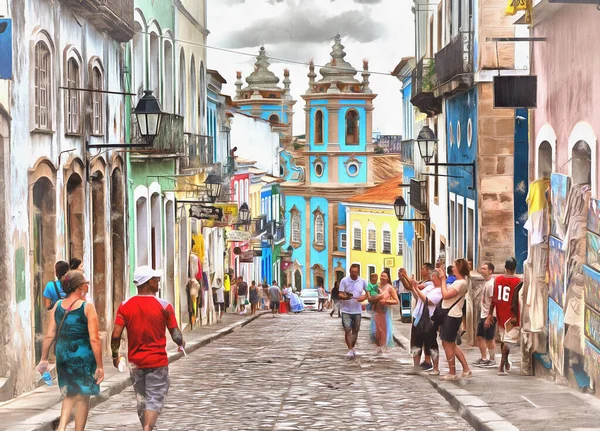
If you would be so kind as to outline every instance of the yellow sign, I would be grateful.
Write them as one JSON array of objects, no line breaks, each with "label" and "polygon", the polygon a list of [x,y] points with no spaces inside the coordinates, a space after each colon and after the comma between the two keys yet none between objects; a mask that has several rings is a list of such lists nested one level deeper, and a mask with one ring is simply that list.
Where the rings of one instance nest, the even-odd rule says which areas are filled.
[{"label": "yellow sign", "polygon": [[211,206],[222,209],[223,213],[222,221],[207,220],[203,221],[203,226],[207,227],[222,226],[229,226],[238,222],[238,205],[235,203],[215,203]]},{"label": "yellow sign", "polygon": [[514,16],[517,12],[522,11],[526,11],[525,18],[525,22],[530,25],[532,21],[532,4],[533,0],[508,0],[507,9],[506,7],[505,14],[507,15]]}]

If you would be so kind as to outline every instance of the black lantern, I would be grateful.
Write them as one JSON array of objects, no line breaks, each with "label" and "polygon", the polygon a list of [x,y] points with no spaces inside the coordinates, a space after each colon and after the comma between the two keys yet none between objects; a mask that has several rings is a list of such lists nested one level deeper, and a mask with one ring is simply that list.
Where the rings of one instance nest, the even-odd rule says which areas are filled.
[{"label": "black lantern", "polygon": [[269,246],[273,246],[274,242],[274,236],[270,233],[266,235],[266,239],[267,243]]},{"label": "black lantern", "polygon": [[222,182],[221,178],[216,175],[212,174],[206,178],[205,183],[208,196],[211,202],[215,202],[221,193],[222,186]]},{"label": "black lantern", "polygon": [[244,203],[240,206],[239,211],[239,219],[242,224],[247,224],[250,220],[250,211],[247,203]]},{"label": "black lantern", "polygon": [[429,164],[434,156],[437,149],[437,143],[438,141],[436,136],[432,129],[428,126],[424,126],[421,130],[416,140],[417,142],[420,154],[425,163],[425,164]]},{"label": "black lantern", "polygon": [[158,100],[153,94],[153,91],[149,90],[145,90],[144,95],[139,101],[134,111],[137,119],[140,135],[151,145],[156,137],[159,133],[162,117],[164,113]]},{"label": "black lantern", "polygon": [[395,214],[398,220],[402,220],[404,218],[407,206],[406,202],[402,196],[400,196],[395,199],[394,206]]}]

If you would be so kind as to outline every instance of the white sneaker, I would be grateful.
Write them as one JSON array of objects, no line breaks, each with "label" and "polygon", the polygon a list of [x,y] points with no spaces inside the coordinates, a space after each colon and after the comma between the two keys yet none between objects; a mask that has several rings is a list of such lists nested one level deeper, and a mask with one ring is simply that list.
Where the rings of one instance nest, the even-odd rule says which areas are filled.
[{"label": "white sneaker", "polygon": [[375,356],[381,356],[383,353],[382,349],[379,347],[378,347],[375,352]]},{"label": "white sneaker", "polygon": [[352,349],[354,356],[362,356],[362,353],[360,352],[355,348]]},{"label": "white sneaker", "polygon": [[346,353],[345,358],[349,360],[354,359],[355,355],[354,351],[353,350],[349,350],[347,354]]}]

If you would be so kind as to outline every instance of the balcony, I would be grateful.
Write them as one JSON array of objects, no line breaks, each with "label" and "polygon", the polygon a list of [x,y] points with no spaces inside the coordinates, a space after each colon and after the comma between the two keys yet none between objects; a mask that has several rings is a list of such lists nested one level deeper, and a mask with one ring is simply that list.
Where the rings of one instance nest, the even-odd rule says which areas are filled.
[{"label": "balcony", "polygon": [[413,158],[414,144],[415,140],[406,140],[401,142],[400,155],[401,153],[401,162],[406,165],[413,165],[414,161]]},{"label": "balcony", "polygon": [[436,90],[436,96],[452,94],[468,88],[473,84],[473,32],[459,32],[451,41],[448,45],[435,54],[435,71],[438,81],[441,85]]},{"label": "balcony", "polygon": [[62,0],[63,3],[72,9],[76,13],[89,21],[99,30],[108,34],[118,42],[128,42],[134,37],[134,0]]},{"label": "balcony", "polygon": [[411,94],[411,102],[415,107],[428,116],[433,116],[442,112],[442,103],[441,98],[435,98],[433,91],[436,84],[435,67],[434,61],[429,58],[422,58],[417,64],[412,73]]},{"label": "balcony", "polygon": [[410,205],[417,211],[423,214],[427,213],[427,185],[426,181],[418,181],[414,179],[410,179]]},{"label": "balcony", "polygon": [[[140,149],[131,154],[139,153],[143,153],[144,155],[157,156],[168,158],[179,157],[186,157],[186,150],[184,141],[183,124],[184,117],[174,114],[163,114],[158,135],[154,141],[152,147]],[[132,119],[131,130],[132,136],[131,143],[141,142],[142,138],[139,134],[139,129],[135,115],[132,115]]]},{"label": "balcony", "polygon": [[222,166],[222,176],[225,177],[232,176],[235,171],[235,162],[233,157],[228,157],[226,158],[226,162],[227,163]]},{"label": "balcony", "polygon": [[275,229],[274,238],[274,240],[276,243],[281,241],[285,239],[285,231],[283,226],[282,226]]},{"label": "balcony", "polygon": [[212,165],[214,164],[213,147],[213,137],[204,135],[199,135],[188,133],[183,134],[184,149],[184,155],[181,160],[180,167],[182,171],[195,170]]}]

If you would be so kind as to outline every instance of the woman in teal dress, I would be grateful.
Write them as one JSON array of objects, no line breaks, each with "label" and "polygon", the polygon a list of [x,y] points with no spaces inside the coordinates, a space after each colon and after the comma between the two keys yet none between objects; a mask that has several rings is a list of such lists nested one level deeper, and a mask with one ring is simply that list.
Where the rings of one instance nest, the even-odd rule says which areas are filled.
[{"label": "woman in teal dress", "polygon": [[62,286],[67,297],[57,303],[50,312],[48,330],[43,342],[42,358],[37,369],[43,374],[48,368],[48,354],[53,341],[56,337],[56,366],[60,390],[64,397],[58,431],[65,431],[74,407],[75,409],[75,431],[84,431],[89,410],[89,402],[90,396],[99,395],[100,391],[99,385],[104,378],[101,345],[98,330],[98,319],[94,305],[84,301],[89,289],[89,283],[82,272],[76,271],[69,271],[62,280]]}]

